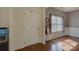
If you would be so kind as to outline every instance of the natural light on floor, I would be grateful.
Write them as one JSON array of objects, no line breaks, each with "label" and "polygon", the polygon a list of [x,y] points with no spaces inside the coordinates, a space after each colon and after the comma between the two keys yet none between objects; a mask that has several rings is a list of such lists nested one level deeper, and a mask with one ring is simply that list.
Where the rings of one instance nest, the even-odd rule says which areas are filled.
[{"label": "natural light on floor", "polygon": [[73,50],[77,47],[78,43],[78,42],[75,41],[70,39],[66,39],[66,40],[59,42],[53,45],[52,46],[53,51],[63,51],[61,50],[68,51]]},{"label": "natural light on floor", "polygon": [[62,48],[66,51],[73,50],[75,47],[76,49],[76,47],[78,44],[79,43],[75,41],[70,39],[67,39],[61,42]]}]

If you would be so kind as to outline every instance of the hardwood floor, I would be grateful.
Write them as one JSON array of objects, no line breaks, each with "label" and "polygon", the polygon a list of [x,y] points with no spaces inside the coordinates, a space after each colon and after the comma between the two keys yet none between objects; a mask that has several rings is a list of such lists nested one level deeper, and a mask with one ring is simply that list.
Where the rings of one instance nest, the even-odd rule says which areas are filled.
[{"label": "hardwood floor", "polygon": [[17,50],[18,51],[79,51],[79,38],[69,36],[65,36],[60,38],[53,40],[55,39],[53,39],[49,41],[46,41],[48,42],[44,45],[40,43],[30,46]]}]

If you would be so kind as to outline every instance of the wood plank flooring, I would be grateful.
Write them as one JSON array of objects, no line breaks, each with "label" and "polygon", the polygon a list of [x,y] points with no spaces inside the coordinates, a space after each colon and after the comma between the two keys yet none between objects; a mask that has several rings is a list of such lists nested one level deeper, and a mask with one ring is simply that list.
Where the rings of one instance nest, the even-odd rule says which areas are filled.
[{"label": "wood plank flooring", "polygon": [[60,38],[49,40],[51,41],[46,41],[48,42],[44,45],[40,43],[30,46],[17,50],[18,51],[79,51],[79,38],[69,36],[65,36]]}]

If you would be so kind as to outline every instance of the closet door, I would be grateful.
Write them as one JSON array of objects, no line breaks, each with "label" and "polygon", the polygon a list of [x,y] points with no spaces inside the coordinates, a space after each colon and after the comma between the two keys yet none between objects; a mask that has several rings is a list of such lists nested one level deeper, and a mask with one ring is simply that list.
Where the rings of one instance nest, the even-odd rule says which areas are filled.
[{"label": "closet door", "polygon": [[39,27],[40,20],[39,22],[40,18],[40,12],[39,8],[29,7],[31,8],[25,8],[25,15],[24,24],[25,30],[24,35],[25,33],[24,37],[26,41],[27,46],[28,45],[31,45],[39,42],[41,39],[39,39],[40,34],[39,36],[40,25]]}]

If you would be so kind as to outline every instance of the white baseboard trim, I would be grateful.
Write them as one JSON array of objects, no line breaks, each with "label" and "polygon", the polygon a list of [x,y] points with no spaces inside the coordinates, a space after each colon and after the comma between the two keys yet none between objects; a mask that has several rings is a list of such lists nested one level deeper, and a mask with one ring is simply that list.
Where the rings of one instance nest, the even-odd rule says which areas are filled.
[{"label": "white baseboard trim", "polygon": [[73,27],[66,27],[65,30],[65,35],[71,35],[69,36],[79,37],[79,28]]}]

